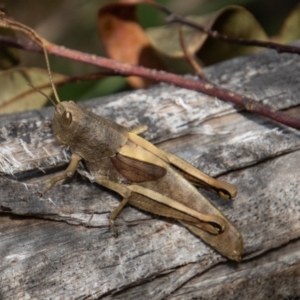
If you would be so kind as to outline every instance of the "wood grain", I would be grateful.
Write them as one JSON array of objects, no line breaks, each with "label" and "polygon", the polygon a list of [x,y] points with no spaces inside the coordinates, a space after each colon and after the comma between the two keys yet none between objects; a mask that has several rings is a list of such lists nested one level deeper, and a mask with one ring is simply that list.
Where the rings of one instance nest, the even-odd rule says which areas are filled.
[{"label": "wood grain", "polygon": [[[233,107],[216,99],[191,91],[162,84],[149,89],[91,101],[84,104],[95,112],[128,127],[143,124],[150,128],[144,136],[164,149],[177,154],[205,172],[237,185],[239,189],[238,197],[233,202],[226,202],[209,193],[205,193],[229,218],[242,233],[245,241],[245,254],[241,264],[229,262],[177,223],[145,213],[127,206],[116,222],[120,234],[118,238],[113,237],[108,226],[108,215],[117,205],[121,197],[79,176],[56,186],[43,197],[39,193],[46,181],[54,174],[66,168],[69,152],[55,145],[50,126],[52,108],[12,115],[0,116],[0,222],[1,241],[0,246],[0,299],[221,299],[289,299],[300,296],[300,222],[300,194],[299,183],[300,139],[299,132],[263,118]],[[300,91],[300,61],[298,56],[268,51],[260,54],[228,61],[205,70],[208,77],[215,82],[232,90],[243,93],[278,109],[284,109],[291,114],[299,115]]]}]

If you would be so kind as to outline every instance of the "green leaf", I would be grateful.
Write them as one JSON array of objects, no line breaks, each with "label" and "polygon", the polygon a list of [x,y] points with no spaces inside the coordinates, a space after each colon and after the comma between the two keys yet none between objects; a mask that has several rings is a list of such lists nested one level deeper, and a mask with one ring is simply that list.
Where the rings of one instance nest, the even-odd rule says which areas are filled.
[{"label": "green leaf", "polygon": [[[242,7],[236,6],[229,6],[217,12],[203,16],[192,16],[185,18],[189,20],[204,26],[212,30],[215,30],[222,34],[236,39],[240,38],[247,39],[267,40],[268,38],[261,26],[251,13]],[[237,56],[244,55],[259,51],[262,48],[254,47],[247,47],[226,42],[209,37],[205,34],[195,29],[183,26],[183,34],[186,47],[191,54],[195,54],[200,61],[205,65],[213,64],[223,60],[232,58]],[[178,24],[172,24],[155,28],[151,28],[146,30],[148,37],[153,47],[163,55],[174,58],[184,58],[184,54],[181,47],[179,37]]]},{"label": "green leaf", "polygon": [[[27,84],[29,83],[46,94],[51,96],[52,90],[50,83],[48,73],[46,70],[37,68],[16,68],[0,72],[0,114],[9,113],[40,108],[46,104],[48,100],[42,95],[33,89]],[[57,84],[65,79],[65,76],[58,74],[52,73],[54,84]]]},{"label": "green leaf", "polygon": [[300,4],[296,6],[285,20],[285,21],[276,40],[277,41],[281,43],[289,43],[295,40],[296,40],[300,39]]}]

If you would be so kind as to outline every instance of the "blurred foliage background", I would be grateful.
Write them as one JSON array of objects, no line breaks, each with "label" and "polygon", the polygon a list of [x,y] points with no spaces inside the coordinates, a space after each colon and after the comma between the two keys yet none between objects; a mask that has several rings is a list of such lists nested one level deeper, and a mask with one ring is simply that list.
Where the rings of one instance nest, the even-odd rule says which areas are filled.
[{"label": "blurred foliage background", "polygon": [[[106,0],[25,0],[3,0],[0,2],[10,17],[33,28],[42,36],[54,43],[85,52],[105,56],[106,55],[99,38],[96,25],[97,13],[100,7],[112,1]],[[173,11],[183,16],[199,14],[204,14],[215,11],[227,5],[242,5],[254,15],[270,37],[277,33],[287,15],[299,2],[298,0],[230,0],[158,0],[163,4]],[[61,99],[85,99],[117,92],[129,88],[124,78],[116,77],[93,81],[84,82],[60,88]],[[51,66],[53,71],[67,75],[77,75],[99,71],[94,67],[55,57],[51,57]],[[141,24],[145,27],[160,25],[164,23],[164,15],[154,9],[144,6],[140,6],[138,11]],[[44,68],[45,64],[43,56],[33,53],[20,51],[21,61],[22,65],[27,66],[39,66]]]}]

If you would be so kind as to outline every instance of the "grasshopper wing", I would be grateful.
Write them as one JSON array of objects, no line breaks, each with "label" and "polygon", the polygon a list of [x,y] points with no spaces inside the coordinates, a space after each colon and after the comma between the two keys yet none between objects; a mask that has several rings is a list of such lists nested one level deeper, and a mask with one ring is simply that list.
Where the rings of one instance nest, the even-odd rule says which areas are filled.
[{"label": "grasshopper wing", "polygon": [[149,142],[133,133],[129,132],[129,139],[141,147],[150,151],[160,158],[166,163],[171,165],[184,177],[193,184],[212,191],[216,192],[221,197],[226,199],[230,199],[235,197],[237,193],[237,188],[233,185],[229,183],[222,181],[216,179],[202,172],[187,162],[173,154],[162,150],[156,147]]},{"label": "grasshopper wing", "polygon": [[114,166],[119,173],[127,179],[133,182],[139,183],[140,182],[154,181],[159,179],[166,175],[167,170],[163,163],[160,159],[150,152],[131,142],[126,143],[115,156],[111,157],[111,161]]},{"label": "grasshopper wing", "polygon": [[140,182],[144,182],[158,180],[166,174],[166,169],[149,162],[141,161],[128,157],[122,155],[118,153],[117,155],[111,158],[112,163],[118,172],[127,179],[133,182],[139,183]]}]

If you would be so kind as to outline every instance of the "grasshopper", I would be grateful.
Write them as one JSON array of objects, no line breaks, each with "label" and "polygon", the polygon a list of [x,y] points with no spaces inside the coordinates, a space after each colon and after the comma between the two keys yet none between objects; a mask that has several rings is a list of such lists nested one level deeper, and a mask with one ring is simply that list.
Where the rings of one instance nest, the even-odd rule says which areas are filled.
[{"label": "grasshopper", "polygon": [[[114,229],[114,222],[124,207],[128,204],[159,216],[175,219],[213,248],[231,260],[240,261],[243,250],[243,240],[241,234],[223,214],[199,192],[195,185],[214,191],[222,197],[228,199],[235,197],[237,193],[236,187],[226,182],[220,181],[209,176],[175,155],[160,149],[138,135],[143,131],[139,128],[129,131],[124,127],[91,112],[71,101],[60,102],[52,79],[48,57],[44,42],[33,30],[20,23],[5,18],[5,26],[24,32],[35,39],[43,48],[50,80],[56,101],[52,101],[55,110],[52,125],[53,134],[57,143],[70,148],[72,153],[69,165],[63,173],[51,179],[46,186],[45,191],[49,190],[53,185],[74,175],[80,161],[84,161],[85,167],[94,178],[97,183],[122,195],[122,200],[116,209],[110,214],[110,224]],[[1,22],[3,27],[3,16]]]}]

